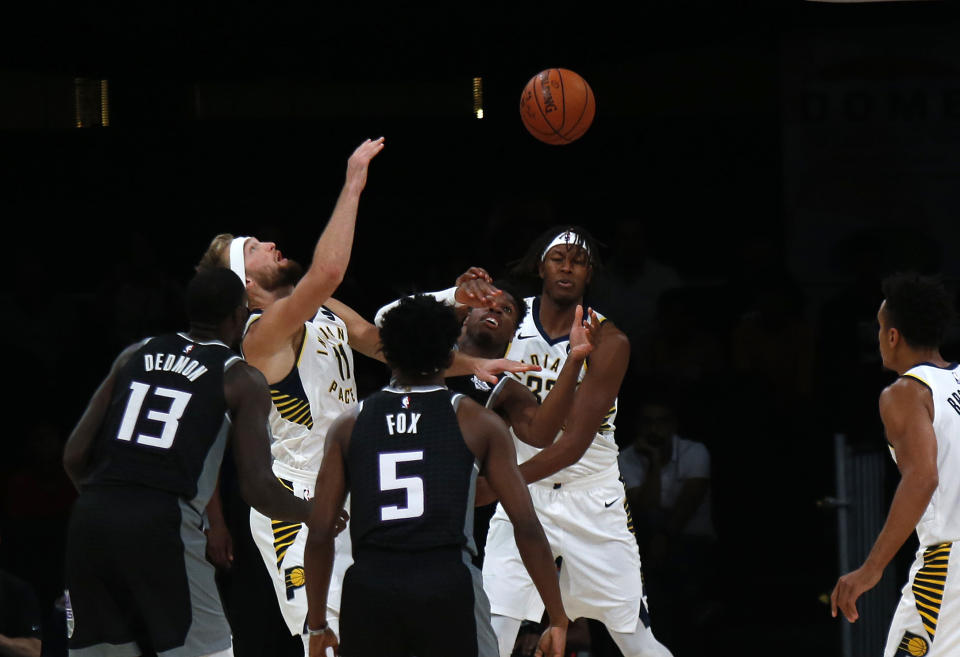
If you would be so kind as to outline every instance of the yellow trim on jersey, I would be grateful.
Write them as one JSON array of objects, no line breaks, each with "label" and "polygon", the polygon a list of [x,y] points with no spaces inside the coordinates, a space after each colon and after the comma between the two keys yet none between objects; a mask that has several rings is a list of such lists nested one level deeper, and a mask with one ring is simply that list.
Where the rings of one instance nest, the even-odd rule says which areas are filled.
[{"label": "yellow trim on jersey", "polygon": [[912,378],[923,384],[928,388],[933,388],[929,383],[919,376],[915,374],[911,373],[907,373],[902,376]]}]

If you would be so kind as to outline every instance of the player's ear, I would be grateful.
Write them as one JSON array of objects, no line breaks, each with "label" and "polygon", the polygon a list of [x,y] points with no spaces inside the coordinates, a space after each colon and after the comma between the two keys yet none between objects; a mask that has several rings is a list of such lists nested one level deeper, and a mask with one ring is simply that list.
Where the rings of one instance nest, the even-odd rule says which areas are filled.
[{"label": "player's ear", "polygon": [[587,268],[587,272],[585,282],[588,286],[591,283],[593,271],[593,267],[592,264],[588,264]]}]

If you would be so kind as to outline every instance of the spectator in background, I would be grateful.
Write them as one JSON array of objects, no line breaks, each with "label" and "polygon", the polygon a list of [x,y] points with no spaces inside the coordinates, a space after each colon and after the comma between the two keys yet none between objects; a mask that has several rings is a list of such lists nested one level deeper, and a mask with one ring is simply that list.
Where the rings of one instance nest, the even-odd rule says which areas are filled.
[{"label": "spectator in background", "polygon": [[40,610],[36,595],[28,583],[0,569],[0,657],[41,657],[41,641]]},{"label": "spectator in background", "polygon": [[654,393],[648,388],[639,406],[636,439],[620,452],[619,463],[641,551],[645,578],[656,606],[651,611],[659,630],[661,623],[666,625],[665,638],[677,655],[700,653],[693,644],[697,633],[692,631],[705,609],[711,545],[715,539],[710,500],[710,455],[705,444],[680,437],[677,405],[668,393]]}]

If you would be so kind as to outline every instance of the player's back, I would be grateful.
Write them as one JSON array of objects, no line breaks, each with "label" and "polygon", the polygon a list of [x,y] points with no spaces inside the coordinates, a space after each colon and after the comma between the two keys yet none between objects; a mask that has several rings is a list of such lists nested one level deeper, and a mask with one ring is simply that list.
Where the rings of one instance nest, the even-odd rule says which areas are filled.
[{"label": "player's back", "polygon": [[467,548],[471,553],[475,551],[472,537],[474,484],[478,471],[475,457],[464,441],[457,418],[456,406],[463,397],[440,385],[406,388],[384,388],[363,401],[351,437],[346,461],[351,500],[351,536],[356,558],[365,550],[397,552],[412,552],[446,548]]},{"label": "player's back", "polygon": [[954,363],[946,368],[924,363],[911,368],[903,375],[919,381],[930,389],[934,406],[933,426],[937,442],[938,485],[924,514],[917,526],[917,532],[921,545],[927,546],[960,540],[960,450],[960,399],[960,364]]},{"label": "player's back", "polygon": [[229,428],[224,390],[224,372],[241,358],[220,341],[196,341],[181,333],[159,336],[145,340],[118,372],[108,412],[96,440],[91,473],[84,483],[84,488],[111,486],[131,486],[167,492],[192,502],[197,509],[204,508],[214,488]]}]

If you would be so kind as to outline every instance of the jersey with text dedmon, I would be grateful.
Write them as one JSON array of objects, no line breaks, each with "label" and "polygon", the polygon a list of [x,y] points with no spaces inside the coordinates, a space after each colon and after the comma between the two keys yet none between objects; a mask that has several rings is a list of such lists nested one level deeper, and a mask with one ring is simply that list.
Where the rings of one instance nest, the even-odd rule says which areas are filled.
[{"label": "jersey with text dedmon", "polygon": [[[327,308],[321,307],[312,321],[305,323],[305,332],[295,365],[283,380],[270,384],[270,392],[273,403],[270,413],[270,425],[273,435],[272,454],[278,462],[295,469],[314,473],[319,470],[326,433],[335,418],[357,403],[352,351],[348,344],[348,335],[345,323]],[[248,321],[247,328],[261,317],[262,311],[254,311]]]},{"label": "jersey with text dedmon", "polygon": [[146,339],[118,372],[109,408],[94,447],[97,465],[83,486],[128,485],[148,487],[176,494],[203,509],[211,496],[225,445],[229,424],[224,393],[224,371],[241,359],[234,351],[219,341],[197,342],[180,333]]},{"label": "jersey with text dedmon", "polygon": [[[938,484],[929,504],[916,528],[921,547],[960,541],[960,514],[956,513],[960,505],[960,364],[954,363],[945,369],[929,364],[920,364],[907,371],[904,376],[917,380],[929,388],[933,397],[934,411],[933,425],[937,443],[937,454]],[[891,452],[896,460],[896,455],[891,448]]]},{"label": "jersey with text dedmon", "polygon": [[[565,336],[552,340],[547,337],[539,323],[540,297],[528,297],[525,301],[531,310],[524,318],[507,349],[506,358],[540,366],[541,370],[514,375],[532,390],[541,402],[551,390],[557,379],[570,350],[569,337]],[[552,475],[546,480],[550,483],[566,483],[582,478],[607,473],[619,477],[617,459],[619,450],[614,437],[617,403],[615,399],[613,406],[602,420],[597,434],[581,458],[575,463]],[[541,451],[515,438],[518,461],[522,463]],[[589,364],[589,357],[578,375],[578,381],[582,379]],[[596,313],[601,322],[605,319],[601,314]]]},{"label": "jersey with text dedmon", "polygon": [[420,386],[408,388],[387,387],[363,400],[351,437],[346,461],[351,500],[350,527],[355,556],[367,548],[399,552],[428,550],[436,548],[465,547],[471,554],[476,553],[472,535],[474,486],[478,470],[475,457],[466,445],[459,427],[455,409],[463,397],[441,386]]}]

